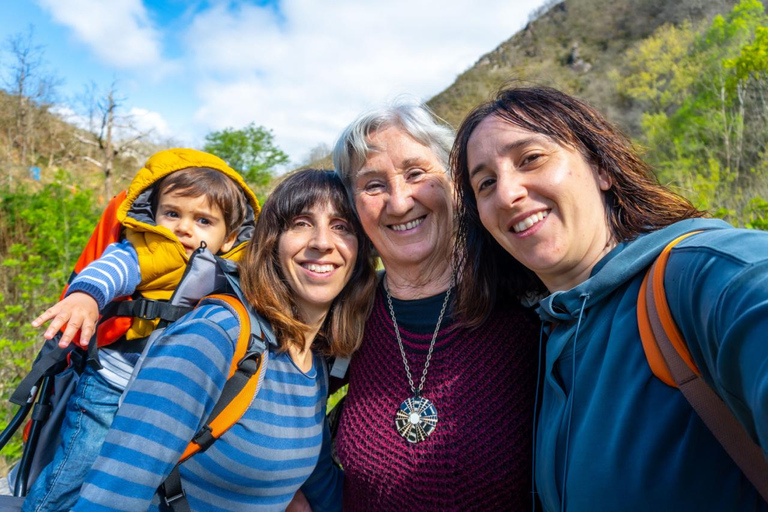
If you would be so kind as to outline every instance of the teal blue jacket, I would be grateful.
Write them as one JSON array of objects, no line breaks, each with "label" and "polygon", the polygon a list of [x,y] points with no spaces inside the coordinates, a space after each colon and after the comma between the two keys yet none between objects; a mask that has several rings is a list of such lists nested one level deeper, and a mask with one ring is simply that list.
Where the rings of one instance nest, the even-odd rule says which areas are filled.
[{"label": "teal blue jacket", "polygon": [[540,302],[539,311],[545,331],[535,446],[535,483],[545,511],[560,511],[564,493],[565,511],[655,511],[739,511],[768,510],[766,505],[688,404],[680,391],[664,384],[651,373],[639,337],[636,314],[638,292],[646,269],[673,238],[698,228],[708,231],[688,238],[672,250],[665,277],[665,287],[671,310],[706,381],[715,388],[754,439],[768,452],[768,233],[736,229],[719,220],[686,220],[619,245],[598,263],[589,279],[570,290],[554,293]]}]

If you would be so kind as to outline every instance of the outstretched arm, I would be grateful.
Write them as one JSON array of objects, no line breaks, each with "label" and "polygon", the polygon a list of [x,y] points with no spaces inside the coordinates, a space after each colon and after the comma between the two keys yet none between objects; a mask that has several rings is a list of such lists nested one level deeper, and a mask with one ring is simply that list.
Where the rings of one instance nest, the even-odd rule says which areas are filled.
[{"label": "outstretched arm", "polygon": [[706,382],[713,387],[768,456],[768,324],[768,234],[756,231],[736,230],[719,230],[694,236],[673,249],[665,275],[665,286],[672,313]]},{"label": "outstretched arm", "polygon": [[46,311],[32,322],[33,327],[39,327],[49,320],[53,320],[44,334],[45,339],[51,339],[65,323],[67,326],[59,342],[59,346],[65,348],[72,340],[79,329],[81,333],[78,343],[83,347],[87,347],[89,341],[94,332],[99,312],[110,302],[116,298],[133,294],[140,281],[141,275],[136,252],[130,242],[125,241],[109,245],[99,259],[93,261],[77,275],[68,288],[67,295],[64,299]]}]

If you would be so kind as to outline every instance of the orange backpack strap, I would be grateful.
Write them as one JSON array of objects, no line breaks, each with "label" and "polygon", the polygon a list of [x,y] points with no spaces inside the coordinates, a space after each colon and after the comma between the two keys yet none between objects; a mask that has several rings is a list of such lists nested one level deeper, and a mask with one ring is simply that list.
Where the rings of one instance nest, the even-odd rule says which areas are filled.
[{"label": "orange backpack strap", "polygon": [[[258,392],[263,382],[268,355],[266,334],[260,325],[255,325],[249,312],[240,299],[229,295],[216,294],[204,297],[225,303],[237,316],[240,326],[240,330],[228,377],[221,394],[206,423],[192,439],[176,465],[163,483],[158,487],[158,493],[164,502],[174,512],[191,512],[182,484],[179,468],[182,463],[195,454],[206,450],[244,415]],[[260,340],[252,340],[255,335]]]},{"label": "orange backpack strap", "polygon": [[[191,512],[181,481],[180,465],[195,454],[206,450],[245,414],[262,385],[269,352],[266,348],[268,336],[260,325],[255,325],[245,305],[235,296],[216,294],[204,298],[224,302],[237,316],[240,326],[240,331],[229,371],[229,375],[219,398],[204,426],[194,436],[174,468],[157,490],[164,503],[174,512]],[[252,340],[255,335],[260,340]]]},{"label": "orange backpack strap", "polygon": [[218,401],[215,405],[206,423],[194,437],[182,455],[179,462],[183,462],[196,453],[205,450],[242,417],[252,402],[263,380],[265,363],[269,352],[265,350],[250,351],[252,329],[250,316],[242,302],[234,296],[217,294],[206,297],[226,303],[237,315],[240,326],[240,332],[236,343],[235,350],[227,380]]},{"label": "orange backpack strap", "polygon": [[664,274],[672,248],[687,237],[700,232],[695,231],[677,238],[668,244],[646,274],[639,293],[637,311],[638,325],[645,354],[654,375],[670,386],[679,388],[692,407],[725,450],[761,495],[768,503],[768,464],[761,448],[752,439],[727,406],[712,388],[703,380],[684,339],[671,314],[664,289]]},{"label": "orange backpack strap", "polygon": [[664,249],[652,266],[648,270],[642,283],[638,298],[637,315],[641,339],[648,362],[654,375],[671,387],[678,387],[669,369],[657,342],[657,336],[662,335],[669,338],[674,348],[691,372],[698,376],[700,372],[692,358],[685,342],[670,312],[664,288],[664,275],[668,258],[673,247],[686,238],[701,231],[695,231],[683,235],[670,242]]}]

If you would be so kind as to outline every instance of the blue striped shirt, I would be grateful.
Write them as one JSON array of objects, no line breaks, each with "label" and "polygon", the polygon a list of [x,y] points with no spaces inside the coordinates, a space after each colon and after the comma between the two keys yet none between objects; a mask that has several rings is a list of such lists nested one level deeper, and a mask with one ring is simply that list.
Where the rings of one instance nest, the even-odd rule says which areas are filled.
[{"label": "blue striped shirt", "polygon": [[132,295],[140,283],[141,277],[137,253],[127,239],[117,243],[110,244],[105,250],[101,257],[92,262],[77,275],[68,288],[67,295],[76,291],[86,293],[96,300],[100,311],[115,298]]},{"label": "blue striped shirt", "polygon": [[[97,301],[100,311],[108,304],[118,297],[129,296],[133,294],[140,283],[141,275],[137,254],[131,243],[127,239],[118,243],[110,244],[105,250],[101,257],[93,261],[77,275],[68,288],[67,295],[76,292],[87,293]],[[97,372],[116,389],[124,389],[129,380],[139,355],[135,350],[124,352],[119,344],[100,348],[99,359],[102,368]]]},{"label": "blue striped shirt", "polygon": [[[97,460],[87,478],[75,510],[95,511],[102,510],[118,511],[159,510],[155,491],[173,468],[192,437],[203,425],[220,395],[228,373],[239,329],[237,319],[225,306],[208,304],[196,309],[170,327],[150,350],[136,379],[127,392]],[[179,468],[191,510],[232,511],[282,511],[300,487],[315,510],[341,510],[341,471],[331,463],[329,434],[325,419],[325,404],[327,396],[327,372],[322,358],[315,355],[311,372],[301,373],[287,353],[269,352],[263,385],[245,415],[205,452],[193,456]]]}]

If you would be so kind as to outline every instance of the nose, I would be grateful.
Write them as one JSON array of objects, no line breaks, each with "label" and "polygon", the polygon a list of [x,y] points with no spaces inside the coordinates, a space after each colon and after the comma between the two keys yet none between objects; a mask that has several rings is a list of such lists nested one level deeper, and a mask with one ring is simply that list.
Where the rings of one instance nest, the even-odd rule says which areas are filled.
[{"label": "nose", "polygon": [[522,178],[516,173],[507,171],[500,173],[497,179],[496,188],[496,200],[498,208],[507,209],[513,207],[516,203],[527,195],[527,188]]},{"label": "nose", "polygon": [[329,226],[318,226],[313,232],[312,238],[310,240],[310,248],[320,252],[329,252],[332,248],[332,239],[331,241],[332,234]]},{"label": "nose", "polygon": [[402,216],[409,212],[413,208],[412,186],[401,180],[395,180],[390,186],[390,191],[387,203],[387,213],[393,216]]},{"label": "nose", "polygon": [[174,233],[178,236],[183,235],[187,235],[191,233],[191,229],[193,222],[189,219],[182,217],[175,223],[174,228]]}]

